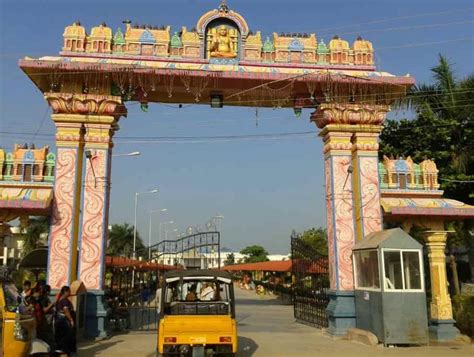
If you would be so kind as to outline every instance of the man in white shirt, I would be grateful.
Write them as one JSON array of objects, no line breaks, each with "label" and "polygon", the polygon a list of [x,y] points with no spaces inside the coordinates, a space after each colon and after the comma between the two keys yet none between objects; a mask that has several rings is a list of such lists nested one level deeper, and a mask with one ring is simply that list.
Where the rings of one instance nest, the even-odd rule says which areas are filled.
[{"label": "man in white shirt", "polygon": [[203,301],[211,301],[213,300],[215,295],[215,291],[211,283],[205,283],[203,288],[201,291],[201,296],[200,300]]}]

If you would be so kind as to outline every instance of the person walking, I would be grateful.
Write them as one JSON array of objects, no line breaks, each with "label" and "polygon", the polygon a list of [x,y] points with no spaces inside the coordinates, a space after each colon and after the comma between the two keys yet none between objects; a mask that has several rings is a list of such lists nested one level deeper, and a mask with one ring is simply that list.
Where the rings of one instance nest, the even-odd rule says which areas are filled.
[{"label": "person walking", "polygon": [[64,353],[71,357],[75,357],[77,348],[76,345],[76,331],[75,326],[76,322],[76,318],[73,306],[69,298],[71,291],[69,286],[62,286],[58,299],[55,305],[56,310],[55,323],[55,339],[57,351],[59,353]]},{"label": "person walking", "polygon": [[56,302],[51,302],[49,296],[51,292],[51,287],[45,284],[40,287],[40,293],[39,302],[44,314],[44,322],[45,328],[43,337],[41,339],[48,343],[51,347],[54,346],[54,330],[53,325],[54,321],[54,307]]}]

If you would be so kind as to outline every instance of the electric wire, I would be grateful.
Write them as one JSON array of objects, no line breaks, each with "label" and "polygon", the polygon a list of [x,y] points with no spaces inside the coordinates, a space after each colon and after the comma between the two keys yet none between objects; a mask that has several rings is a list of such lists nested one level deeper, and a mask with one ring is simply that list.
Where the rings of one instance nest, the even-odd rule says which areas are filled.
[{"label": "electric wire", "polygon": [[430,12],[412,15],[407,15],[395,17],[386,18],[382,18],[356,24],[345,25],[341,26],[331,27],[320,29],[316,32],[322,33],[320,32],[326,32],[344,28],[348,28],[360,26],[369,25],[387,22],[398,20],[405,20],[415,18],[446,15],[456,13],[465,13],[470,11],[474,11],[474,7],[467,8],[454,10],[450,10],[439,12]]},{"label": "electric wire", "polygon": [[450,179],[442,178],[438,178],[438,180],[447,181],[447,182],[464,183],[474,183],[474,180],[462,180]]},{"label": "electric wire", "polygon": [[[474,98],[466,98],[468,99],[458,100],[457,103],[465,103],[461,105],[457,104],[458,105],[445,106],[441,105],[437,106],[429,106],[428,108],[435,111],[444,109],[468,107],[474,104]],[[166,112],[162,113],[158,112],[157,113],[159,117],[170,116],[176,116],[176,112],[174,111],[172,112]],[[137,112],[139,113],[133,113],[133,117],[142,116],[149,116],[154,117],[149,112],[143,113]],[[423,95],[423,97],[431,97],[442,96],[445,94],[434,93]],[[367,101],[359,100],[353,104],[372,104],[372,101],[368,100]],[[474,93],[474,90],[464,90],[463,91],[459,91],[456,93]],[[118,112],[114,114],[120,115],[131,114],[127,111],[125,112]],[[211,122],[224,122],[229,120],[218,119]],[[278,117],[268,117],[262,116],[261,119],[265,119],[280,118]],[[283,100],[286,98],[282,98],[278,99],[273,99],[268,101],[274,101]],[[348,96],[338,96],[337,99],[344,98],[348,98]],[[140,104],[135,102],[126,105],[135,105]],[[396,111],[404,110],[405,109],[399,108],[395,108]],[[285,109],[289,109],[285,107],[286,108],[273,108],[278,110]],[[309,107],[309,109],[317,108],[317,104],[313,107]],[[248,103],[254,103],[254,100],[249,100]],[[238,104],[242,102],[237,101],[232,103]],[[302,99],[311,99],[311,97],[301,98]],[[208,108],[208,112],[215,109]],[[267,109],[272,109],[271,107],[267,107]],[[194,116],[197,114],[193,113],[191,114]],[[195,123],[199,123],[197,119]],[[379,94],[374,94],[375,97]],[[197,104],[189,104],[192,105],[199,105]]]},{"label": "electric wire", "polygon": [[[444,109],[469,107],[474,105],[474,98],[469,98],[464,100],[458,101],[458,103],[462,103],[469,102],[469,104],[456,105],[448,106],[428,106],[428,109],[435,111]],[[38,131],[34,133],[30,133],[10,131],[0,131],[0,135],[4,136],[21,134],[20,135],[40,136],[54,137],[54,134],[39,134]],[[266,117],[264,116],[259,118],[265,120],[281,119],[281,117]],[[220,123],[226,121],[231,121],[229,120],[224,120],[216,120],[211,122]],[[243,119],[234,119],[235,122],[239,121],[243,121]],[[454,123],[452,124],[448,124],[448,126],[459,124],[460,123]],[[164,113],[170,115],[175,115],[175,113]],[[124,137],[117,136],[116,139]],[[415,127],[411,126],[410,130]],[[160,113],[160,117],[164,114]],[[148,115],[148,113],[146,114],[144,113],[143,115]],[[200,123],[197,120],[196,123]],[[133,115],[136,116],[136,114]],[[472,91],[467,91],[470,92]]]},{"label": "electric wire", "polygon": [[429,24],[406,26],[392,27],[388,28],[374,29],[362,30],[360,31],[344,32],[337,35],[340,35],[367,33],[381,32],[400,31],[405,31],[413,29],[423,29],[439,27],[448,26],[459,25],[470,24],[474,23],[474,19],[469,21],[458,21],[445,23]]}]

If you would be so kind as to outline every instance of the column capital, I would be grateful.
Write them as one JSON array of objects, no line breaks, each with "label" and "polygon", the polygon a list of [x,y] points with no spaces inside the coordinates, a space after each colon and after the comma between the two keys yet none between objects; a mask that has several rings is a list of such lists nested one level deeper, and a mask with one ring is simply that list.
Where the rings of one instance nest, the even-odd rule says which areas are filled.
[{"label": "column capital", "polygon": [[344,153],[350,155],[352,146],[351,137],[352,139],[352,133],[348,132],[338,131],[325,131],[323,136],[324,146],[323,150],[324,154],[330,153]]},{"label": "column capital", "polygon": [[[452,233],[454,231],[434,230],[428,230],[426,231],[420,232],[424,239],[428,244],[428,246],[439,245],[443,245],[443,250],[446,243],[448,233]],[[443,253],[444,255],[444,250]]]},{"label": "column capital", "polygon": [[52,114],[52,119],[55,124],[56,128],[56,147],[78,147],[83,145],[84,133],[83,126],[81,122],[78,117],[82,116],[76,115]]},{"label": "column capital", "polygon": [[55,114],[69,114],[90,115],[99,115],[112,116],[118,118],[122,116],[126,117],[127,112],[120,96],[103,95],[93,94],[84,94],[62,93],[48,92],[43,95]]},{"label": "column capital", "polygon": [[390,110],[390,105],[372,104],[342,103],[322,103],[311,116],[311,121],[315,122],[318,128],[323,128],[330,124],[357,125],[374,125],[378,126],[382,124],[385,119],[386,115]]},{"label": "column capital", "polygon": [[369,154],[377,156],[379,147],[379,135],[381,131],[382,127],[377,125],[378,131],[374,131],[366,132],[368,131],[360,132],[354,132],[352,139],[353,144],[352,149],[358,153],[356,154]]},{"label": "column capital", "polygon": [[84,125],[85,131],[85,135],[84,139],[86,148],[91,148],[104,149],[111,148],[113,145],[112,138],[116,130],[120,129],[119,128],[116,118],[112,116],[103,116],[89,115],[85,117]]}]

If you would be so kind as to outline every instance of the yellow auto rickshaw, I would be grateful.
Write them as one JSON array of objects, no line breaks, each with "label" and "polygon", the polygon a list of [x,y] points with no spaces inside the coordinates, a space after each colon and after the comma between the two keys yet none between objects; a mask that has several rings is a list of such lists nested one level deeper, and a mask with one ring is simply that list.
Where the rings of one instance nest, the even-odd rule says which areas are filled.
[{"label": "yellow auto rickshaw", "polygon": [[237,351],[237,323],[235,317],[235,304],[234,291],[231,276],[228,272],[208,270],[181,270],[166,273],[161,287],[161,296],[158,303],[159,314],[157,356],[174,355],[182,357],[189,356],[198,357],[220,355],[234,355]]},{"label": "yellow auto rickshaw", "polygon": [[22,357],[32,355],[48,355],[50,348],[44,341],[36,339],[36,322],[34,316],[21,310],[21,299],[16,287],[11,280],[9,280],[8,274],[3,268],[0,272],[0,317],[1,321],[0,328],[1,337],[0,350],[0,355],[6,357]]}]

